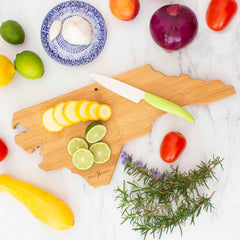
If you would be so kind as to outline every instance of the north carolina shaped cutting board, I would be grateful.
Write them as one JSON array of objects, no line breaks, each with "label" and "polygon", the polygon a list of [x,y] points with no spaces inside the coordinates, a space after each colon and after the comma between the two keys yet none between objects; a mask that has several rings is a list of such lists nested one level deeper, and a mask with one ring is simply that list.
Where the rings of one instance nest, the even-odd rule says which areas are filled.
[{"label": "north carolina shaped cutting board", "polygon": [[[88,86],[36,105],[17,112],[13,116],[12,125],[15,129],[18,123],[29,128],[29,131],[21,133],[15,136],[15,142],[27,152],[31,153],[38,147],[42,148],[41,154],[45,159],[38,165],[45,171],[64,168],[68,168],[74,173],[81,175],[88,183],[94,187],[109,184],[123,144],[132,140],[151,133],[151,125],[156,118],[165,113],[149,105],[143,101],[137,104],[130,101],[108,90],[97,83]],[[110,145],[112,153],[110,160],[104,164],[94,164],[93,167],[86,171],[79,170],[73,166],[71,158],[67,151],[67,143],[74,137],[80,137],[85,138],[84,134],[87,126],[90,122],[81,122],[65,128],[64,130],[58,133],[52,133],[47,131],[43,126],[41,122],[42,115],[45,110],[61,102],[65,102],[69,100],[84,100],[82,99],[92,100],[111,105],[113,112],[111,119],[103,123],[107,128],[107,135],[102,140]],[[231,86],[227,86],[219,80],[213,80],[208,82],[200,79],[191,79],[189,76],[182,74],[178,77],[172,76],[166,76],[160,72],[154,71],[150,65],[146,65],[113,77],[116,79],[127,83],[138,88],[152,93],[174,102],[180,105],[198,104],[208,104],[235,94],[235,89]]]}]

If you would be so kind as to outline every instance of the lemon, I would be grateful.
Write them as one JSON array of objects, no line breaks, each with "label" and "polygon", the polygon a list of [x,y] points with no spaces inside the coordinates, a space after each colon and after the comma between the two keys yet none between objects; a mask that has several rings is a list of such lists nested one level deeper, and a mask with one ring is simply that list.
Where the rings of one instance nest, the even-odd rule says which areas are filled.
[{"label": "lemon", "polygon": [[3,39],[7,42],[11,44],[15,45],[23,43],[25,38],[25,34],[23,29],[21,25],[17,22],[12,20],[8,20],[8,21],[2,23],[2,24],[0,28],[0,33]]},{"label": "lemon", "polygon": [[73,124],[73,123],[77,123],[81,121],[80,120],[77,116],[75,110],[77,103],[77,101],[68,101],[64,106],[63,110],[63,114],[67,121],[68,121]]},{"label": "lemon", "polygon": [[6,57],[2,55],[0,55],[0,87],[2,87],[10,83],[13,78],[15,71],[15,69],[13,65],[10,60]]},{"label": "lemon", "polygon": [[94,162],[98,164],[102,164],[106,162],[110,159],[111,155],[111,150],[107,143],[102,142],[98,142],[91,145],[91,146],[89,150],[93,153],[94,157]]},{"label": "lemon", "polygon": [[65,126],[63,127],[71,125],[72,123],[68,121],[67,120],[65,116],[64,118],[63,108],[64,110],[65,103],[63,102],[58,104],[54,107],[53,116],[54,120],[60,125]]},{"label": "lemon", "polygon": [[44,72],[44,67],[43,63],[41,59],[38,55],[31,51],[24,51],[18,54],[17,54],[16,58],[14,62],[15,67],[18,72],[24,77],[31,79],[41,78],[43,76]]},{"label": "lemon", "polygon": [[94,101],[90,102],[88,105],[87,103],[86,110],[86,114],[88,119],[91,120],[96,120],[94,121],[98,120],[98,117],[96,115],[96,110],[100,105],[100,104]]},{"label": "lemon", "polygon": [[92,123],[86,128],[85,135],[86,139],[88,143],[95,143],[99,141],[105,136],[107,131],[105,126],[104,125],[99,123],[94,122]]},{"label": "lemon", "polygon": [[112,110],[110,106],[106,104],[101,104],[101,105],[97,107],[96,111],[96,115],[100,120],[105,121],[109,119],[110,119],[110,118],[112,115]]},{"label": "lemon", "polygon": [[53,115],[54,108],[49,108],[51,109],[47,109],[43,114],[42,119],[42,123],[43,125],[46,129],[47,130],[51,132],[58,132],[62,130],[63,130],[64,127],[60,125],[54,120]]},{"label": "lemon", "polygon": [[85,121],[89,120],[86,114],[86,109],[87,105],[91,102],[87,100],[80,100],[76,105],[75,111],[76,115],[80,120],[81,118],[81,121]]}]

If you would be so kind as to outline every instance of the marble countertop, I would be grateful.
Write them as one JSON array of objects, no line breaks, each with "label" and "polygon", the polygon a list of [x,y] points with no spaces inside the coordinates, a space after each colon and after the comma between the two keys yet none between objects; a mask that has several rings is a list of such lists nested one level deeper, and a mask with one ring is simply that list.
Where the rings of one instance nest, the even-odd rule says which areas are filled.
[{"label": "marble countertop", "polygon": [[[108,0],[94,1],[86,0],[101,12],[106,22],[108,33],[107,41],[104,49],[100,56],[91,63],[82,67],[74,68],[62,66],[55,62],[46,54],[41,45],[40,38],[40,29],[43,18],[52,7],[60,2],[56,0],[20,0],[0,0],[0,22],[10,19],[18,21],[25,28],[26,38],[24,45],[12,46],[0,39],[0,54],[8,56],[13,62],[16,54],[24,50],[31,50],[39,54],[45,64],[45,74],[43,78],[36,80],[25,79],[16,73],[13,81],[7,86],[0,89],[0,137],[5,141],[9,148],[9,155],[0,165],[0,173],[8,174],[18,179],[32,183],[54,194],[65,201],[73,210],[75,217],[75,224],[73,228],[64,232],[53,230],[42,224],[37,220],[18,202],[7,194],[0,193],[0,219],[1,239],[8,240],[66,240],[82,239],[87,240],[114,240],[129,239],[136,240],[141,239],[140,234],[132,230],[128,222],[121,226],[121,213],[116,207],[114,189],[118,186],[122,186],[122,182],[126,177],[119,159],[110,184],[96,189],[88,185],[84,179],[66,169],[46,172],[40,169],[38,165],[42,160],[38,150],[31,154],[24,152],[14,141],[14,136],[18,131],[12,129],[11,123],[14,112],[57,96],[93,83],[89,76],[92,71],[110,76],[118,74],[146,64],[151,64],[154,69],[168,75],[188,74],[193,78],[200,78],[206,80],[219,79],[228,85],[233,85],[237,93],[235,96],[204,106],[185,106],[196,118],[195,124],[189,124],[177,117],[167,114],[157,119],[152,125],[152,133],[128,143],[123,146],[123,150],[134,155],[134,158],[148,163],[150,167],[169,168],[159,157],[159,147],[163,137],[169,131],[176,130],[184,134],[188,142],[187,148],[174,165],[179,165],[183,171],[194,167],[202,160],[208,160],[214,155],[224,157],[224,171],[215,169],[220,182],[210,181],[210,190],[215,190],[213,201],[215,208],[211,213],[202,213],[193,225],[186,224],[183,228],[183,236],[177,228],[172,234],[163,235],[162,239],[167,240],[183,239],[188,240],[200,240],[239,239],[238,225],[240,208],[239,174],[240,164],[240,98],[238,93],[240,89],[240,31],[239,27],[240,17],[239,12],[227,30],[217,33],[212,31],[206,26],[205,15],[209,1],[184,0],[178,1],[141,0],[141,9],[136,19],[130,22],[123,22],[113,17],[108,6]],[[199,23],[199,29],[196,39],[186,48],[174,53],[168,54],[154,43],[149,32],[149,21],[153,13],[160,7],[168,3],[178,3],[186,4],[196,13]]]}]

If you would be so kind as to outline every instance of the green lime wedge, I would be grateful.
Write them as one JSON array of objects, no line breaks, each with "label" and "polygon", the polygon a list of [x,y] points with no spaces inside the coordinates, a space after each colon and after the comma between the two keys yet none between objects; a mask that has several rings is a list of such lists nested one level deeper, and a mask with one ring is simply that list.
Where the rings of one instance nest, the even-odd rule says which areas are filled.
[{"label": "green lime wedge", "polygon": [[99,142],[92,145],[91,146],[89,150],[93,153],[94,157],[94,159],[95,163],[100,164],[102,164],[106,162],[110,159],[111,155],[111,150],[107,143],[101,142]]},{"label": "green lime wedge", "polygon": [[95,143],[99,141],[105,136],[107,131],[105,126],[104,125],[99,123],[94,122],[90,124],[87,128],[85,132],[85,136],[88,143]]},{"label": "green lime wedge", "polygon": [[80,170],[86,170],[92,167],[92,166],[94,162],[94,157],[93,153],[89,150],[84,148],[81,148],[74,152],[74,153],[72,157],[72,161],[74,166]]},{"label": "green lime wedge", "polygon": [[71,156],[73,155],[75,151],[81,148],[83,148],[88,149],[88,145],[86,141],[84,139],[76,137],[76,138],[71,139],[68,144],[67,148],[68,152]]}]

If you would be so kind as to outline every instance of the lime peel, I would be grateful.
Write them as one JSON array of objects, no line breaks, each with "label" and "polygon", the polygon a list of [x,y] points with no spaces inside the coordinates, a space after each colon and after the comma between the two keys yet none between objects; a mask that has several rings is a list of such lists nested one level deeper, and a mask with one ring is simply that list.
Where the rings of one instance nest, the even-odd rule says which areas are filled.
[{"label": "lime peel", "polygon": [[104,142],[98,142],[92,145],[91,146],[89,150],[93,153],[94,157],[94,159],[95,163],[100,164],[106,163],[110,158],[111,156],[111,150],[109,146],[109,145]]},{"label": "lime peel", "polygon": [[69,154],[72,156],[74,153],[76,151],[81,148],[83,148],[88,149],[88,145],[86,141],[84,139],[77,137],[74,138],[69,141],[67,149]]},{"label": "lime peel", "polygon": [[72,157],[72,161],[74,166],[80,170],[87,170],[92,167],[92,166],[94,162],[94,157],[93,153],[89,150],[84,148],[81,148],[74,152],[74,153]]},{"label": "lime peel", "polygon": [[91,143],[95,143],[103,139],[103,138],[106,134],[107,131],[105,126],[104,125],[99,123],[94,122],[89,125],[88,126],[85,132],[85,135],[87,142]]}]

